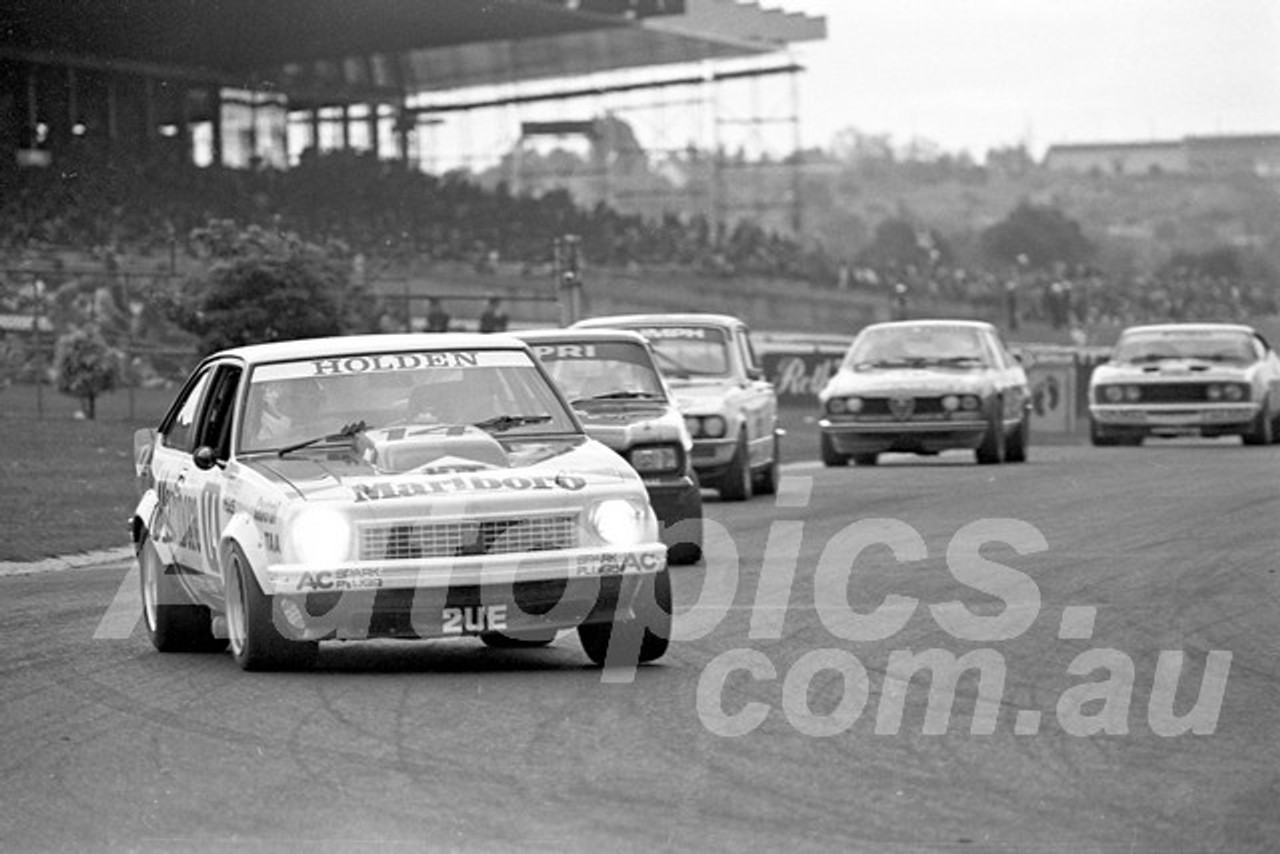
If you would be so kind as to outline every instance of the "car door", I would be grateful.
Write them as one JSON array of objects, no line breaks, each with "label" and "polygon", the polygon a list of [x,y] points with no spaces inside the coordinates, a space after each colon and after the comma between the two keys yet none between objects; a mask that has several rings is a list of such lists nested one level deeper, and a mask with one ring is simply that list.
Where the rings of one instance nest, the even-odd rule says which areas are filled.
[{"label": "car door", "polygon": [[194,468],[193,454],[199,435],[199,417],[214,371],[210,365],[202,369],[188,383],[160,426],[154,453],[151,460],[151,472],[158,500],[154,518],[150,522],[151,536],[157,544],[166,548],[174,564],[187,571],[194,571],[203,561],[199,535],[197,503],[193,500],[187,480]]},{"label": "car door", "polygon": [[[221,503],[225,467],[231,453],[231,430],[241,369],[232,363],[207,366],[188,386],[185,394],[161,428],[152,468],[159,500],[155,529],[158,540],[168,545],[174,562],[188,573],[208,576],[219,574],[217,546],[224,515]],[[207,468],[197,465],[196,455],[199,450],[211,463]]]},{"label": "car door", "polygon": [[758,466],[772,459],[774,451],[773,440],[777,414],[776,397],[774,387],[765,377],[764,369],[751,344],[748,329],[745,325],[736,325],[733,331],[734,347],[742,371],[743,411],[749,446],[749,458],[753,466]]}]

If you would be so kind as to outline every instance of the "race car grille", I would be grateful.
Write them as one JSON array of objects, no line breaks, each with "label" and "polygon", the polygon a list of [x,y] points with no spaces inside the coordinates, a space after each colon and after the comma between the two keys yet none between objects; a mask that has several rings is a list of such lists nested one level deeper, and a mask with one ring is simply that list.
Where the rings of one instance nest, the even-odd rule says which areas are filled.
[{"label": "race car grille", "polygon": [[1201,383],[1163,383],[1138,385],[1142,402],[1200,402],[1208,400],[1208,385]]},{"label": "race car grille", "polygon": [[360,534],[360,560],[377,560],[429,558],[561,550],[575,548],[578,544],[578,525],[576,515],[545,516],[433,522],[415,522],[368,525],[362,528]]},{"label": "race car grille", "polygon": [[885,418],[904,417],[940,417],[946,414],[939,397],[917,397],[905,396],[901,398],[881,398],[871,397],[863,398],[860,414]]}]

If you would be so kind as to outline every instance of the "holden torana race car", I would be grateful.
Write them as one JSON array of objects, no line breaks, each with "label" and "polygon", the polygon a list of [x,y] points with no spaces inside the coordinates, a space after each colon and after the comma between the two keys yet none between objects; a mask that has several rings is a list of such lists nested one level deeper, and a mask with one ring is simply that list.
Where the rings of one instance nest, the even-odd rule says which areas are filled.
[{"label": "holden torana race car", "polygon": [[685,313],[624,315],[592,318],[575,323],[574,328],[622,328],[637,331],[650,342],[658,369],[666,379],[693,439],[693,464],[702,487],[715,488],[724,501],[748,500],[754,493],[774,494],[779,476],[782,431],[777,426],[777,395],[752,347],[748,326],[736,317],[717,314]]},{"label": "holden torana race car", "polygon": [[964,320],[914,320],[872,324],[864,328],[853,340],[838,371],[819,393],[821,458],[826,466],[845,466],[851,458],[858,465],[875,465],[881,452],[902,452],[931,455],[950,449],[973,449],[978,463],[1025,462],[1028,452],[1031,398],[1025,371],[990,323]]},{"label": "holden torana race car", "polygon": [[1090,434],[1093,445],[1139,444],[1148,436],[1198,435],[1205,436],[1241,435],[1245,444],[1264,445],[1274,442],[1280,430],[1280,360],[1267,342],[1251,327],[1237,324],[1179,323],[1129,327],[1123,331],[1108,361],[1094,369],[1089,383]]},{"label": "holden torana race car", "polygon": [[479,637],[491,646],[536,646],[551,643],[560,629],[575,628],[585,652],[595,664],[648,662],[665,654],[671,616],[671,592],[665,551],[642,479],[617,454],[590,437],[526,344],[508,336],[446,334],[337,337],[247,346],[208,356],[193,372],[157,429],[138,431],[134,454],[142,495],[129,525],[139,564],[145,623],[154,646],[164,652],[226,649],[245,670],[305,665],[315,658],[322,639]]},{"label": "holden torana race car", "polygon": [[549,329],[513,333],[530,345],[575,410],[589,435],[621,454],[641,476],[660,524],[670,563],[685,564],[700,561],[702,550],[702,498],[698,479],[692,465],[692,441],[684,420],[673,401],[646,340],[639,333],[618,329]]}]

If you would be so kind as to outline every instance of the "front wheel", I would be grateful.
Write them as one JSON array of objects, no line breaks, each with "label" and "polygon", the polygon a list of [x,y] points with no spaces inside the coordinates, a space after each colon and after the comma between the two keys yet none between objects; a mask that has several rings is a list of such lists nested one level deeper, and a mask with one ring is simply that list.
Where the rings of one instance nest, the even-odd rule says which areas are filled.
[{"label": "front wheel", "polygon": [[756,494],[765,495],[775,495],[780,477],[780,438],[775,434],[772,445],[771,460],[764,470],[757,475],[754,484],[754,490]]},{"label": "front wheel", "polygon": [[1024,463],[1027,459],[1027,451],[1029,443],[1030,425],[1030,416],[1024,413],[1019,425],[1007,441],[1005,451],[1005,459],[1012,463]]},{"label": "front wheel", "polygon": [[1264,400],[1261,407],[1248,432],[1242,435],[1243,444],[1252,446],[1269,445],[1275,441],[1273,420],[1269,417],[1267,402]]},{"label": "front wheel", "polygon": [[1005,436],[1000,414],[1002,408],[998,400],[994,404],[994,411],[991,417],[982,443],[976,450],[975,455],[978,464],[986,465],[1002,463],[1005,457]]},{"label": "front wheel", "polygon": [[719,489],[720,498],[724,501],[745,501],[752,497],[753,491],[753,477],[749,462],[749,456],[745,431],[743,431]]},{"label": "front wheel", "polygon": [[849,461],[849,457],[836,451],[831,437],[824,432],[820,438],[820,447],[821,459],[825,467],[846,467]]},{"label": "front wheel", "polygon": [[312,664],[318,653],[318,641],[294,641],[282,636],[275,624],[273,597],[266,595],[261,589],[246,557],[238,545],[232,544],[225,569],[227,621],[233,658],[244,671],[256,671],[301,668]]},{"label": "front wheel", "polygon": [[636,663],[648,663],[662,657],[668,649],[672,618],[672,594],[669,570],[665,569],[642,580],[636,595],[634,608],[635,616],[629,620],[614,619],[609,622],[579,626],[577,631],[585,653],[595,666],[630,666]]},{"label": "front wheel", "polygon": [[193,603],[169,567],[163,564],[149,534],[144,534],[137,552],[144,620],[149,637],[155,649],[161,652],[221,652],[227,648],[227,639],[214,637],[210,612],[207,607]]}]

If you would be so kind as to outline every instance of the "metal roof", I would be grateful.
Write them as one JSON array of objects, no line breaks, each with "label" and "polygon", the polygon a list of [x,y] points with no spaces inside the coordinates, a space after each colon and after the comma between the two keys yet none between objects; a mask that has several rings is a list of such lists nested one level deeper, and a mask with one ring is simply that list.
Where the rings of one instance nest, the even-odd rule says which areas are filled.
[{"label": "metal roof", "polygon": [[790,42],[825,38],[825,20],[731,0],[0,0],[0,59],[103,66],[163,77],[202,78],[228,86],[273,88],[286,94],[346,93],[348,100],[552,77],[578,77],[596,72],[775,52]]}]

